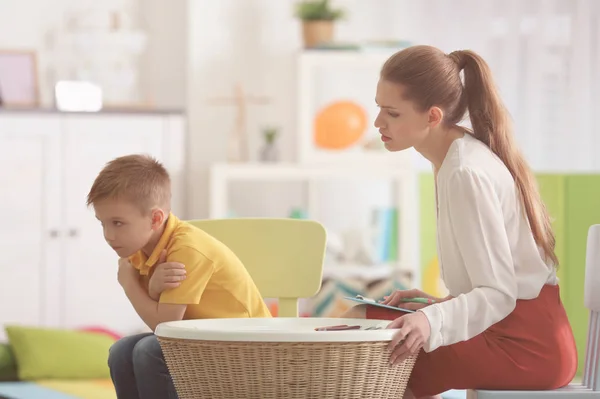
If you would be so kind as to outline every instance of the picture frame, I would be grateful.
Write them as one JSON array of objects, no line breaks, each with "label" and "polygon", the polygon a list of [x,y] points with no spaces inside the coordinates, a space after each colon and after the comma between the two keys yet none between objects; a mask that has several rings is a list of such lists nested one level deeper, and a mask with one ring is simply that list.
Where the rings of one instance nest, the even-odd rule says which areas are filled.
[{"label": "picture frame", "polygon": [[37,55],[35,51],[25,50],[20,50],[0,49],[0,107],[15,108],[33,108],[39,106],[39,89],[38,74]]}]

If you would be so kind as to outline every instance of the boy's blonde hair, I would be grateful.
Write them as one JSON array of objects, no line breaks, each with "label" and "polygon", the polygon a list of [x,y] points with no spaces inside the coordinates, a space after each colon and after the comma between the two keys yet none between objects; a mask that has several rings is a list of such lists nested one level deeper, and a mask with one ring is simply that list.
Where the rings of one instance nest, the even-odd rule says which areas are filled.
[{"label": "boy's blonde hair", "polygon": [[151,156],[138,154],[134,154],[117,158],[107,163],[95,180],[87,197],[88,206],[105,199],[123,199],[139,206],[143,213],[150,211],[152,207],[157,206],[166,211],[170,212],[171,192],[171,183],[169,175],[163,165]]}]

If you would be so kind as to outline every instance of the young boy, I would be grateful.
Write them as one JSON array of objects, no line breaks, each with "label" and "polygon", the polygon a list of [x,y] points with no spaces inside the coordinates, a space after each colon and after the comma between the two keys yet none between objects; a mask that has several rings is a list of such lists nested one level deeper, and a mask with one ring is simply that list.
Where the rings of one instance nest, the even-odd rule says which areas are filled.
[{"label": "young boy", "polygon": [[[170,177],[162,165],[151,157],[140,155],[130,155],[115,159],[108,163],[95,180],[87,198],[87,204],[93,206],[97,218],[101,223],[106,241],[120,258],[118,264],[118,281],[137,313],[150,329],[154,330],[159,323],[184,319],[219,318],[272,317],[252,279],[241,262],[227,246],[208,234],[179,219],[170,211],[171,189]],[[157,339],[151,332],[123,338],[114,344],[110,350],[108,362],[118,398],[176,398],[177,396]]]}]

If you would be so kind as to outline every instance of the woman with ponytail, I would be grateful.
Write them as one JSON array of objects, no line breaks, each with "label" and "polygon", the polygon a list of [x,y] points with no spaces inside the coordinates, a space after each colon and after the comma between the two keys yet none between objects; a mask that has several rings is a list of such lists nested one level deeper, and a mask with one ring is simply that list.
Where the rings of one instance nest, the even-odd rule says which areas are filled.
[{"label": "woman with ponytail", "polygon": [[[420,351],[409,384],[406,399],[432,397],[450,389],[491,389],[546,390],[565,386],[573,379],[577,366],[577,354],[571,327],[560,299],[556,268],[555,241],[548,213],[540,198],[533,175],[516,145],[509,117],[495,88],[490,71],[485,61],[473,51],[457,51],[447,54],[431,46],[414,46],[394,54],[383,66],[377,88],[376,101],[381,110],[374,122],[388,151],[400,151],[413,147],[432,163],[436,188],[438,248],[441,275],[450,295],[445,298],[434,298],[418,290],[397,291],[383,299],[382,303],[418,310],[410,313],[363,305],[352,308],[343,316],[393,320],[388,327],[399,329],[390,345],[392,364]],[[405,302],[414,297],[430,297],[430,304]],[[459,126],[467,114],[473,130]]]}]

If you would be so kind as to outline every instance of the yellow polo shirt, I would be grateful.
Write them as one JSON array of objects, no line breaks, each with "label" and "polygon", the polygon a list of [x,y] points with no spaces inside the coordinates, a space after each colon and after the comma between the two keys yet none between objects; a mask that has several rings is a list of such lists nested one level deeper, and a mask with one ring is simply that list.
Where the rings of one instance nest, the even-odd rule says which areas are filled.
[{"label": "yellow polo shirt", "polygon": [[250,275],[240,260],[226,245],[202,230],[178,218],[171,213],[168,218],[164,232],[149,258],[141,251],[128,258],[132,264],[142,274],[145,287],[147,290],[150,277],[163,249],[167,249],[167,262],[178,262],[184,264],[186,269],[186,278],[179,287],[167,290],[161,294],[159,302],[167,304],[184,304],[188,305],[183,319],[225,318],[272,317]]}]

